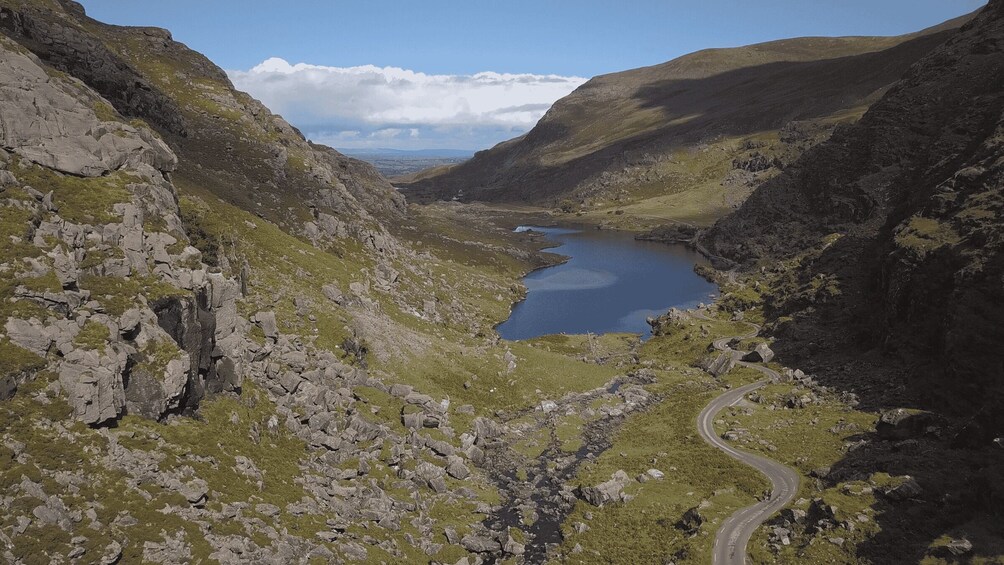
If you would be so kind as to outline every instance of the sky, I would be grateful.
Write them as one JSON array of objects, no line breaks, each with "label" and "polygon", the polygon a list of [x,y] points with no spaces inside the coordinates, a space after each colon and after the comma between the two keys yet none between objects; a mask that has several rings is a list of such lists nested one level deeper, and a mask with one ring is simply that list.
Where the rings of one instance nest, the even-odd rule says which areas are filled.
[{"label": "sky", "polygon": [[327,0],[81,0],[90,16],[112,24],[160,26],[171,30],[176,39],[205,54],[228,72],[237,87],[250,93],[299,128],[310,139],[339,148],[483,149],[528,131],[552,103],[596,75],[661,63],[702,48],[739,46],[777,39],[816,35],[897,35],[916,31],[972,11],[985,4],[984,0],[563,0],[359,0],[349,1]]}]

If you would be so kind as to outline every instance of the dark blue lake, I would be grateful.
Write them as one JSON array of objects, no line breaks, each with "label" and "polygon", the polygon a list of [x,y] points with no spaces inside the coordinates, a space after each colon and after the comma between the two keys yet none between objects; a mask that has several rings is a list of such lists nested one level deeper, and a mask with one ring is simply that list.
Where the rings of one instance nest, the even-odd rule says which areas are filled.
[{"label": "dark blue lake", "polygon": [[518,231],[529,229],[547,234],[548,240],[561,244],[547,251],[570,257],[566,263],[532,272],[523,281],[528,290],[526,300],[516,304],[509,319],[496,328],[503,339],[518,340],[551,334],[622,333],[651,334],[645,318],[662,314],[670,308],[691,308],[702,302],[710,302],[717,292],[717,286],[698,276],[693,270],[695,265],[704,261],[702,257],[684,246],[636,241],[630,233],[604,230],[533,227],[520,227]]}]

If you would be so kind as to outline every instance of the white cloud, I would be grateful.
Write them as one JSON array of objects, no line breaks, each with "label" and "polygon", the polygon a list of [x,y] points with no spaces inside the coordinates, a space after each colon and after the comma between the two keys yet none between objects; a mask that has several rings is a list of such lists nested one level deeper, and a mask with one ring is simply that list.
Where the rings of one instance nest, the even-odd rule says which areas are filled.
[{"label": "white cloud", "polygon": [[342,68],[302,64],[291,65],[283,59],[271,58],[248,71],[229,71],[230,76],[237,87],[250,93],[302,130],[312,139],[345,147],[377,147],[381,142],[394,141],[399,147],[441,147],[482,148],[527,131],[540,119],[553,102],[571,92],[587,80],[579,77],[483,72],[472,75],[432,75],[394,67],[363,66]]}]

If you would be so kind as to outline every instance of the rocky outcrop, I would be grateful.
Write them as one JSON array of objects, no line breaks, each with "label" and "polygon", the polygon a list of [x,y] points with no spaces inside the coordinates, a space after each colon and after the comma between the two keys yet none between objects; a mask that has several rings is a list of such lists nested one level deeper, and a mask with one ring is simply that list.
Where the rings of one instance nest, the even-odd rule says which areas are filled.
[{"label": "rocky outcrop", "polygon": [[[134,169],[141,163],[162,171],[173,170],[178,160],[168,148],[148,130],[140,130],[121,123],[100,121],[92,108],[81,104],[79,90],[70,82],[51,79],[48,73],[28,56],[13,50],[9,44],[0,53],[0,144],[27,160],[60,172],[80,176],[100,176],[124,167]],[[99,97],[93,97],[91,104],[106,104]]]},{"label": "rocky outcrop", "polygon": [[[133,127],[118,121],[103,121],[95,112],[103,106],[113,112],[104,99],[69,77],[52,75],[33,54],[26,53],[9,39],[2,38],[0,53],[0,144],[27,160],[56,171],[87,177],[103,175],[118,169],[142,170],[144,165],[161,172],[172,171],[177,164],[177,159],[171,150],[148,129]],[[46,206],[53,206],[50,199]]]},{"label": "rocky outcrop", "polygon": [[[407,213],[403,197],[369,164],[346,157],[331,149],[309,143],[300,132],[251,97],[234,89],[225,72],[206,58],[174,40],[168,31],[154,28],[130,28],[107,25],[89,18],[79,4],[70,0],[61,0],[43,5],[19,2],[0,3],[0,31],[55,69],[73,75],[112,105],[125,119],[139,119],[152,126],[181,159],[175,177],[195,183],[223,199],[258,214],[323,246],[345,237],[357,238],[376,254],[393,254],[401,247],[381,223],[385,220],[403,221]],[[98,173],[100,167],[78,157],[66,166],[79,172]],[[128,145],[123,136],[98,133],[103,142]],[[68,153],[81,151],[69,141],[63,143]],[[153,160],[153,156],[135,155],[131,158]]]},{"label": "rocky outcrop", "polygon": [[720,378],[726,375],[735,367],[736,361],[735,355],[729,350],[724,352],[714,352],[701,359],[698,364],[700,368],[716,378]]},{"label": "rocky outcrop", "polygon": [[111,352],[102,353],[78,349],[65,356],[59,368],[59,382],[73,409],[73,418],[88,424],[99,424],[116,419],[123,414],[126,402],[122,376],[125,370],[128,357],[125,352],[113,348]]},{"label": "rocky outcrop", "polygon": [[[52,72],[36,58],[2,37],[0,49],[0,142],[14,157],[3,151],[4,177],[8,185],[20,186],[30,199],[6,201],[35,215],[26,243],[37,249],[41,256],[27,259],[28,268],[15,270],[15,298],[51,311],[53,316],[4,319],[4,329],[11,342],[43,358],[54,355],[53,367],[77,419],[89,424],[102,424],[129,412],[152,418],[196,407],[208,389],[215,392],[240,388],[243,337],[236,338],[238,283],[206,272],[199,251],[186,244],[174,187],[164,176],[178,164],[174,153],[148,129],[99,119],[98,110],[108,102],[75,80]],[[21,184],[20,176],[32,176],[46,183],[47,195]],[[59,287],[33,288],[29,281],[52,276]],[[73,191],[92,191],[91,200],[74,200]],[[123,174],[114,181],[87,178]],[[74,204],[60,209],[57,197]],[[114,313],[123,303],[134,306]],[[68,173],[85,180],[69,180]]]},{"label": "rocky outcrop", "polygon": [[627,485],[631,483],[631,479],[626,472],[620,470],[613,474],[610,480],[594,486],[580,486],[577,491],[578,495],[584,500],[590,504],[600,507],[612,503],[627,501],[630,497],[622,491]]},{"label": "rocky outcrop", "polygon": [[700,512],[701,506],[689,508],[675,525],[676,528],[682,531],[688,536],[692,537],[698,534],[702,525],[706,520]]},{"label": "rocky outcrop", "polygon": [[[0,6],[0,29],[9,36],[18,38],[55,68],[87,83],[103,94],[122,114],[139,117],[179,135],[185,135],[184,125],[178,118],[180,114],[175,103],[156,89],[152,84],[125,61],[85,31],[50,16],[44,10],[44,6],[31,7],[22,3],[12,6]],[[170,34],[164,30],[147,29],[143,32],[162,40],[170,39]],[[85,10],[75,2],[65,2],[69,12],[82,16]]]}]

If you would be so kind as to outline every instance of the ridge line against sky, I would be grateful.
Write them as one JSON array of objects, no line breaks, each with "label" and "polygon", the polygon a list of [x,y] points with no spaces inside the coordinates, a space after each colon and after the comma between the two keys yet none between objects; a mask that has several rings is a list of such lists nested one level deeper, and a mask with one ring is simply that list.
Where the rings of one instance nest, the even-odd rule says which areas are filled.
[{"label": "ridge line against sky", "polygon": [[363,1],[303,0],[281,3],[258,0],[129,0],[81,0],[89,15],[107,23],[165,27],[180,41],[201,52],[228,71],[237,87],[260,99],[316,142],[348,149],[385,147],[401,149],[433,148],[482,149],[527,132],[553,103],[592,76],[661,63],[703,48],[737,46],[802,36],[897,35],[918,31],[972,11],[986,3],[982,0],[844,0],[835,3],[798,0],[708,0],[701,2],[677,0],[641,0],[619,3],[597,0],[571,0],[484,2],[367,0]]}]

